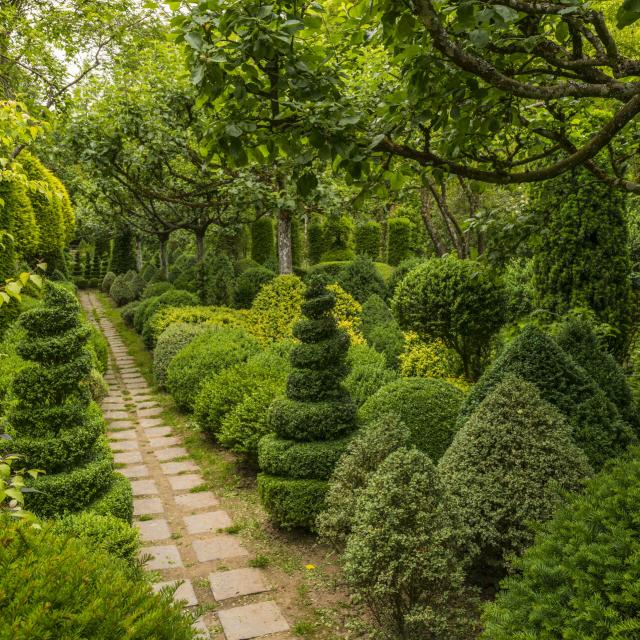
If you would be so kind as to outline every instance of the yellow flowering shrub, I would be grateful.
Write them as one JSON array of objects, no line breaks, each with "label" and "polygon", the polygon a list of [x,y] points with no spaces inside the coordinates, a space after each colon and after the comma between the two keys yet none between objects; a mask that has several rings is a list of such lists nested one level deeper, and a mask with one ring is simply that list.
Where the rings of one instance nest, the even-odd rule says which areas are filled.
[{"label": "yellow flowering shrub", "polygon": [[333,311],[333,315],[339,328],[345,331],[349,336],[351,345],[360,345],[366,343],[361,331],[362,327],[362,305],[337,284],[330,284],[326,288],[336,296],[336,304]]}]

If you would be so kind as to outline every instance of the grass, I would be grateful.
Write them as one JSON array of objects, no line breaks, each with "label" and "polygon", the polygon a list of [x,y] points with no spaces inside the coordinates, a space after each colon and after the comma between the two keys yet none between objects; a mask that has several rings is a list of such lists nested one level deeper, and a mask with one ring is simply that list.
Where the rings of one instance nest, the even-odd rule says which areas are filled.
[{"label": "grass", "polygon": [[264,555],[259,555],[248,561],[249,566],[253,568],[265,568],[269,566],[270,562],[268,557]]}]

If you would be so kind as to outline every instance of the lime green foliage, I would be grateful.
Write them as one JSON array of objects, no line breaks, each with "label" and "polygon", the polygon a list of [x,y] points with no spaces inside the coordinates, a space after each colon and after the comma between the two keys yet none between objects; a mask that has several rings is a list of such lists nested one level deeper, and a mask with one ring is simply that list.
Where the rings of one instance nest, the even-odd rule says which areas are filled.
[{"label": "lime green foliage", "polygon": [[570,427],[562,414],[541,398],[535,386],[514,376],[508,376],[492,390],[468,421],[458,432],[439,464],[439,472],[451,501],[451,506],[459,515],[465,552],[478,577],[491,581],[503,577],[510,554],[520,554],[532,541],[533,534],[528,524],[549,519],[558,504],[563,491],[576,491],[591,472],[586,456],[573,441]]},{"label": "lime green foliage", "polygon": [[384,295],[385,288],[385,284],[382,278],[379,274],[371,258],[364,256],[358,256],[356,259],[349,263],[342,269],[338,275],[337,282],[344,290],[355,298],[358,302],[363,303],[373,294]]},{"label": "lime green foliage", "polygon": [[380,254],[381,240],[381,227],[379,223],[371,220],[357,224],[355,232],[355,251],[357,255],[362,255],[367,256],[373,260],[377,260]]},{"label": "lime green foliage", "polygon": [[151,348],[154,346],[154,341],[161,331],[154,332],[150,323],[156,314],[162,309],[168,307],[192,307],[198,305],[198,298],[196,294],[184,290],[176,289],[170,289],[156,298],[150,298],[146,299],[139,309],[141,314],[140,320],[138,317],[138,310],[134,319],[136,330],[141,325],[140,333],[141,333],[146,345]]},{"label": "lime green foliage", "polygon": [[108,294],[115,279],[116,275],[113,271],[108,271],[105,275],[103,279],[101,284],[101,288],[102,292]]},{"label": "lime green foliage", "polygon": [[408,218],[401,217],[397,218],[390,218],[387,222],[387,263],[393,266],[397,266],[403,261],[409,258],[411,253],[411,245],[412,223]]},{"label": "lime green foliage", "polygon": [[247,309],[251,307],[255,298],[258,294],[264,285],[272,281],[275,277],[275,273],[269,269],[262,267],[254,267],[246,270],[238,276],[235,284],[234,299],[234,305],[239,308]]},{"label": "lime green foliage", "polygon": [[64,229],[64,244],[66,245],[73,240],[75,233],[75,229],[76,223],[74,210],[68,193],[63,183],[54,175],[50,173],[50,186],[54,193],[54,197],[58,199],[58,207],[59,205]]},{"label": "lime green foliage", "polygon": [[465,377],[469,380],[477,380],[488,360],[491,341],[504,322],[505,316],[505,295],[502,287],[488,268],[472,260],[460,260],[452,256],[443,258],[429,259],[409,272],[396,288],[392,304],[392,308],[403,329],[414,331],[426,340],[440,339],[450,348],[456,351],[462,360]]},{"label": "lime green foliage", "polygon": [[[347,373],[346,356],[348,348],[348,336],[339,330],[331,313],[336,303],[335,297],[319,280],[310,282],[302,308],[304,316],[295,326],[294,335],[301,341],[292,348],[290,361],[292,368],[287,380],[286,397],[275,399],[269,410],[269,429],[281,439],[297,441],[287,447],[286,455],[301,460],[306,456],[301,452],[309,449],[307,442],[325,442],[341,438],[355,429],[355,407],[341,382]],[[258,491],[266,510],[278,525],[286,528],[297,527],[313,528],[326,488],[326,467],[319,467],[316,473],[305,479],[300,479],[299,475],[272,475],[264,472],[258,476]],[[296,447],[303,451],[291,453]],[[264,455],[259,446],[259,457]]]},{"label": "lime green foliage", "polygon": [[135,300],[135,294],[129,283],[129,282],[124,274],[119,274],[113,281],[109,291],[110,296],[118,306],[123,306]]},{"label": "lime green foliage", "polygon": [[373,294],[367,299],[362,308],[362,330],[368,344],[379,352],[383,354],[389,367],[397,368],[400,355],[405,351],[405,337],[387,305],[379,295]]},{"label": "lime green foliage", "polygon": [[[284,390],[289,369],[288,352],[294,343],[276,343],[264,351],[252,356],[246,361],[225,369],[207,380],[197,397],[194,409],[195,418],[202,430],[211,435],[217,437],[227,417],[237,406],[254,393],[267,393],[273,398]],[[266,412],[259,419],[259,423],[265,423]]]},{"label": "lime green foliage", "polygon": [[7,413],[11,401],[10,394],[10,389],[14,378],[26,363],[17,353],[17,345],[24,337],[24,331],[18,324],[12,324],[6,331],[0,344],[0,417]]},{"label": "lime green foliage", "polygon": [[259,347],[254,338],[241,329],[229,327],[212,327],[212,331],[199,335],[180,351],[171,361],[167,370],[167,387],[178,406],[184,409],[192,410],[197,396],[202,386],[207,380],[228,367],[243,361],[258,351]]},{"label": "lime green foliage", "polygon": [[29,362],[14,378],[12,389],[16,401],[9,414],[9,422],[12,435],[11,449],[22,456],[25,467],[43,469],[47,473],[31,483],[40,493],[29,494],[26,508],[46,518],[91,507],[91,503],[110,490],[115,478],[110,450],[103,436],[104,426],[99,408],[91,402],[88,378],[91,367],[91,358],[86,346],[91,329],[81,321],[79,305],[73,294],[59,284],[47,283],[45,291],[44,305],[21,314],[20,323],[26,332],[18,347],[18,354]]},{"label": "lime green foliage", "polygon": [[300,316],[304,292],[304,285],[301,279],[293,275],[276,276],[270,283],[264,285],[256,297],[249,312],[248,325],[253,333],[261,344],[266,344],[291,337],[293,327]]},{"label": "lime green foliage", "polygon": [[344,380],[344,384],[355,404],[359,407],[382,387],[398,378],[398,374],[393,370],[387,367],[385,356],[367,345],[351,345],[347,357],[347,362],[349,366],[349,373]]},{"label": "lime green foliage", "polygon": [[169,325],[160,335],[157,341],[153,354],[153,368],[154,378],[157,385],[162,388],[166,385],[167,375],[167,371],[172,359],[181,349],[187,345],[197,336],[209,330],[208,324],[192,324],[181,322],[176,322]]},{"label": "lime green foliage", "polygon": [[357,502],[353,520],[353,530],[348,539],[343,559],[345,577],[351,591],[359,597],[372,612],[378,637],[391,638],[446,640],[462,640],[475,636],[474,594],[465,586],[465,574],[460,560],[455,553],[456,534],[460,524],[447,505],[442,484],[430,459],[424,454],[415,450],[399,449],[388,456],[373,475]]},{"label": "lime green foliage", "polygon": [[405,334],[406,346],[404,351],[399,357],[399,367],[402,377],[423,377],[442,378],[461,388],[469,388],[462,377],[462,363],[457,353],[448,347],[439,338],[428,342],[423,340],[415,332],[409,332]]},{"label": "lime green foliage", "polygon": [[385,385],[365,402],[359,411],[360,422],[367,423],[374,421],[391,412],[397,415],[411,432],[411,444],[428,454],[434,462],[438,461],[451,442],[455,432],[456,418],[464,397],[461,391],[443,380],[422,378],[404,378]]},{"label": "lime green foliage", "polygon": [[102,333],[93,325],[89,325],[90,329],[89,343],[89,347],[95,355],[95,359],[94,366],[103,374],[106,372],[108,363],[108,344],[106,339]]},{"label": "lime green foliage", "polygon": [[384,460],[394,451],[400,448],[409,446],[411,435],[410,431],[399,419],[397,415],[390,413],[380,417],[358,430],[349,442],[345,453],[338,462],[331,477],[324,510],[319,515],[317,521],[317,531],[322,539],[339,548],[345,544],[351,530],[358,500],[373,474]]},{"label": "lime green foliage", "polygon": [[624,191],[609,187],[585,169],[575,169],[532,190],[532,207],[546,222],[534,247],[534,281],[536,292],[536,305],[561,316],[573,308],[589,308],[594,311],[599,321],[610,325],[616,332],[609,341],[609,346],[621,360],[628,350],[632,326],[631,303],[631,270],[626,222],[626,205],[627,195]]},{"label": "lime green foliage", "polygon": [[205,266],[205,287],[202,298],[207,304],[217,306],[229,306],[232,304],[235,285],[235,274],[233,264],[230,258],[223,254],[218,254],[207,258]]},{"label": "lime green foliage", "polygon": [[113,247],[109,269],[117,275],[125,274],[128,270],[135,270],[136,267],[133,240],[133,235],[128,228],[120,228],[114,239]]},{"label": "lime green foliage", "polygon": [[610,353],[604,350],[600,345],[588,321],[573,317],[567,319],[561,327],[556,339],[561,348],[579,365],[591,376],[617,408],[622,418],[635,429],[636,433],[640,432],[640,418],[623,370]]},{"label": "lime green foliage", "polygon": [[[148,340],[151,346],[155,344],[161,334],[171,325],[175,323],[201,324],[205,323],[220,326],[231,326],[242,327],[246,325],[246,317],[243,311],[221,307],[212,307],[186,305],[177,307],[171,306],[161,306],[147,318],[143,332],[143,336],[148,336]],[[171,298],[177,299],[172,293]]]},{"label": "lime green foliage", "polygon": [[591,640],[628,639],[636,638],[639,628],[640,595],[638,591],[640,580],[640,460],[637,449],[633,454],[618,461],[611,467],[589,481],[584,492],[571,498],[537,534],[535,542],[515,564],[516,575],[502,582],[503,589],[494,603],[486,605],[483,619],[484,633],[482,637],[488,640],[524,640],[530,638],[561,640],[568,638],[587,638]]},{"label": "lime green foliage", "polygon": [[124,561],[132,568],[138,567],[138,552],[141,546],[138,531],[135,527],[122,520],[111,515],[101,515],[89,512],[83,512],[76,514],[70,514],[60,519],[54,521],[52,528],[53,532],[62,536],[70,536],[78,538],[92,548],[106,552],[114,557]]},{"label": "lime green foliage", "polygon": [[275,239],[273,219],[268,216],[263,216],[251,224],[251,258],[258,264],[263,265],[273,260],[275,256]]},{"label": "lime green foliage", "polygon": [[4,282],[16,273],[16,267],[17,255],[14,238],[9,234],[2,231],[0,234],[0,282]]},{"label": "lime green foliage", "polygon": [[326,289],[335,297],[335,306],[332,312],[332,315],[337,324],[338,328],[345,332],[349,338],[350,344],[365,344],[364,338],[361,333],[361,321],[362,307],[351,295],[346,292],[337,284],[329,284]]},{"label": "lime green foliage", "polygon": [[196,634],[191,627],[191,620],[183,614],[181,607],[173,602],[170,595],[155,595],[146,581],[133,577],[128,569],[108,554],[91,548],[83,541],[56,534],[47,526],[40,532],[24,524],[3,524],[0,528],[0,564],[5,568],[3,578],[3,605],[0,609],[0,640],[32,640],[36,638],[67,638],[80,637],[95,640],[113,640],[117,638],[132,640],[195,640]]},{"label": "lime green foliage", "polygon": [[0,179],[0,200],[4,201],[4,205],[0,205],[0,229],[7,231],[13,236],[17,255],[30,259],[35,256],[39,247],[40,230],[36,220],[35,214],[25,186],[18,178],[10,175]]},{"label": "lime green foliage", "polygon": [[535,385],[543,399],[553,405],[567,418],[572,430],[574,440],[584,451],[595,469],[599,469],[607,459],[621,454],[635,439],[631,428],[622,421],[616,408],[592,379],[557,344],[554,340],[533,326],[528,326],[518,337],[509,344],[473,388],[466,400],[459,417],[461,423],[473,413],[487,395],[508,375],[515,375]]}]

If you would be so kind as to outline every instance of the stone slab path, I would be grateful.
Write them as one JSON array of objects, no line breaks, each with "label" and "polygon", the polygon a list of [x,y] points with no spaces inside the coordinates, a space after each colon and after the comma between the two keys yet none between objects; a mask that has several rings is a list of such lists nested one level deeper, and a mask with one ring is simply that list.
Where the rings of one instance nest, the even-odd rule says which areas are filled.
[{"label": "stone slab path", "polygon": [[139,530],[143,545],[142,556],[147,558],[146,569],[159,573],[160,579],[153,584],[156,591],[181,583],[173,597],[188,607],[206,604],[211,611],[198,618],[196,626],[202,637],[214,640],[244,640],[273,635],[274,640],[288,639],[289,626],[276,602],[268,596],[272,590],[261,570],[248,567],[249,553],[238,537],[225,532],[234,522],[221,507],[219,499],[207,489],[198,466],[189,456],[180,439],[162,420],[162,409],[113,325],[104,314],[100,302],[92,292],[82,291],[79,298],[90,320],[102,331],[109,343],[109,368],[105,378],[110,388],[102,406],[108,425],[108,436],[118,470],[130,479],[134,497],[134,524]]}]

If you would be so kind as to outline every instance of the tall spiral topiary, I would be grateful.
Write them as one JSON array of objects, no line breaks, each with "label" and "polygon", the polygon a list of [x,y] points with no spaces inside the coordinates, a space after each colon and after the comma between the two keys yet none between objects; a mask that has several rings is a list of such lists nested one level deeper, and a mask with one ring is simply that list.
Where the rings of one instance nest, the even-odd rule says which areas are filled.
[{"label": "tall spiral topiary", "polygon": [[52,517],[89,508],[100,513],[109,513],[130,520],[132,504],[129,484],[125,478],[114,473],[112,456],[104,435],[104,424],[99,407],[91,401],[89,378],[92,362],[86,346],[91,330],[81,319],[79,305],[74,295],[62,286],[50,282],[46,285],[43,306],[22,313],[18,322],[27,333],[18,345],[18,354],[29,363],[15,377],[12,388],[16,402],[9,414],[9,422],[12,439],[9,446],[18,455],[26,468],[43,469],[46,473],[31,482],[37,492],[27,494],[26,508],[43,517]]},{"label": "tall spiral topiary", "polygon": [[278,525],[287,528],[299,527],[313,529],[318,513],[322,510],[327,489],[327,481],[334,466],[326,464],[327,459],[337,460],[340,452],[346,448],[347,436],[356,426],[355,406],[342,383],[348,369],[346,359],[349,343],[348,335],[339,330],[331,313],[336,303],[335,295],[328,291],[319,279],[314,279],[308,286],[302,308],[303,317],[294,327],[294,334],[300,341],[291,352],[292,371],[288,378],[285,397],[276,399],[270,407],[268,417],[270,429],[277,437],[263,439],[258,446],[262,472],[258,478],[258,490],[264,506]]}]

